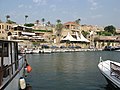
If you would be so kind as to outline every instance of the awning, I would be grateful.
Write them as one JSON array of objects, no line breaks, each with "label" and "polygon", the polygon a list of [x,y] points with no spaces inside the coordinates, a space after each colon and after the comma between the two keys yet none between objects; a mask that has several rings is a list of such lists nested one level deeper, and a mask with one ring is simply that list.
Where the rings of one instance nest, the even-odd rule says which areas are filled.
[{"label": "awning", "polygon": [[71,36],[69,32],[68,33],[66,37],[61,40],[64,41],[74,41],[72,42],[77,41],[76,39]]},{"label": "awning", "polygon": [[81,32],[80,34],[80,38],[77,32],[76,33],[77,41],[84,42],[91,42],[83,36]]},{"label": "awning", "polygon": [[24,35],[29,35],[33,36],[37,34],[33,33],[25,32],[21,32],[23,36]]},{"label": "awning", "polygon": [[81,32],[80,37],[76,31],[76,38],[73,38],[72,35],[70,35],[69,31],[67,35],[67,36],[60,41],[64,41],[77,42],[91,42],[83,36]]},{"label": "awning", "polygon": [[86,42],[91,42],[83,36],[82,33],[80,35],[81,41]]}]

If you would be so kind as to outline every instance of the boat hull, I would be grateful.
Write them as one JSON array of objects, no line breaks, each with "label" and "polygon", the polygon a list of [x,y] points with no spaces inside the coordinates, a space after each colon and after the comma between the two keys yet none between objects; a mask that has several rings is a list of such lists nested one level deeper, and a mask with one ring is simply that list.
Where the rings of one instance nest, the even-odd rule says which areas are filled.
[{"label": "boat hull", "polygon": [[112,85],[112,86],[117,89],[114,90],[118,89],[116,90],[120,90],[120,79],[110,73],[112,72],[111,69],[110,65],[112,65],[109,63],[114,63],[119,64],[119,63],[108,60],[106,61],[100,62],[98,65],[98,67],[100,70],[102,74],[105,78],[107,80],[108,84]]},{"label": "boat hull", "polygon": [[107,86],[110,88],[117,90],[120,90],[120,88],[115,84],[108,78],[102,73],[102,74],[105,78],[108,84]]}]

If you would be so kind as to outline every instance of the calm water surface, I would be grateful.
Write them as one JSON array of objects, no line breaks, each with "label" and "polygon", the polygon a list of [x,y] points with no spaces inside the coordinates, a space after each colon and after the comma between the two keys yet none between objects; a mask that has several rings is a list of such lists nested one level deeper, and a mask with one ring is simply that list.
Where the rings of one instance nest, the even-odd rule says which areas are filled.
[{"label": "calm water surface", "polygon": [[[101,74],[97,66],[99,59],[100,55],[103,59],[109,59],[120,62],[120,52],[107,52],[98,51],[94,52],[79,52],[65,53],[61,53],[43,54],[33,54],[27,55],[28,60],[33,69],[31,73],[28,75],[27,80],[30,84],[32,86],[32,90],[111,90],[108,86],[106,81],[102,75]],[[114,90],[113,88],[112,90]]]}]

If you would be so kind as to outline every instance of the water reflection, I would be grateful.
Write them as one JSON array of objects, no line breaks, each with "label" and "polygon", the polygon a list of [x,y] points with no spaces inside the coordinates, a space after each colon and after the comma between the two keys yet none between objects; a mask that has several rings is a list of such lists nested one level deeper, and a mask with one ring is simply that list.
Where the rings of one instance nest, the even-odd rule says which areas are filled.
[{"label": "water reflection", "polygon": [[97,66],[99,61],[99,56],[103,57],[103,59],[108,59],[110,58],[114,60],[119,60],[120,56],[119,53],[111,52],[77,52],[75,53],[62,53],[46,54],[28,55],[28,59],[31,66],[32,66],[33,70],[28,76],[29,80],[29,82],[32,86],[33,90],[117,90],[108,86],[107,83],[105,79],[101,74]]},{"label": "water reflection", "polygon": [[120,89],[115,88],[113,85],[109,84],[107,84],[105,88],[107,90],[120,90]]}]

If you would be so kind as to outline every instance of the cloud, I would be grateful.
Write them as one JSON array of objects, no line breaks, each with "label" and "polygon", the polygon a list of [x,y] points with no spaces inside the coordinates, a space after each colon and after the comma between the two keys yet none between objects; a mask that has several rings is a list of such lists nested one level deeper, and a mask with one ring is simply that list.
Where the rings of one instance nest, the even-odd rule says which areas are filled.
[{"label": "cloud", "polygon": [[119,13],[120,13],[120,10],[118,8],[114,8],[113,11]]},{"label": "cloud", "polygon": [[89,1],[91,5],[90,10],[95,10],[99,7],[98,4],[97,0],[88,0],[88,3]]},{"label": "cloud", "polygon": [[91,18],[96,19],[96,18],[100,18],[104,15],[99,14],[97,15],[91,16]]},{"label": "cloud", "polygon": [[22,4],[18,5],[18,8],[22,8],[31,9],[33,7],[31,5],[27,5]]},{"label": "cloud", "polygon": [[47,0],[33,0],[33,4],[34,3],[38,5],[47,5]]},{"label": "cloud", "polygon": [[17,6],[19,7],[17,8],[20,8],[25,7],[23,6],[25,5],[21,4]]},{"label": "cloud", "polygon": [[90,10],[96,10],[98,8],[96,7],[91,7]]},{"label": "cloud", "polygon": [[56,11],[56,5],[50,5],[50,9],[53,11]]}]

